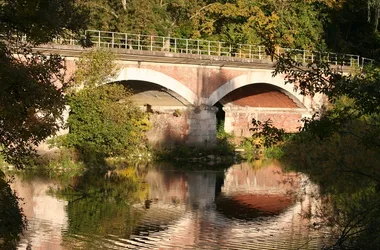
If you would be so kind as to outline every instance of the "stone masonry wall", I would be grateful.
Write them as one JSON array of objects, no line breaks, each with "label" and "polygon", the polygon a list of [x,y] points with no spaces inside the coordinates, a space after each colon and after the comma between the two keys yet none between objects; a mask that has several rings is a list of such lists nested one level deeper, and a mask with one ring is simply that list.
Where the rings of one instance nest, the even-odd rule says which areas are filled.
[{"label": "stone masonry wall", "polygon": [[188,119],[189,114],[187,110],[171,108],[172,109],[168,109],[157,111],[156,110],[150,115],[151,129],[147,133],[148,140],[153,146],[157,148],[164,147],[173,147],[177,145],[182,144],[187,141],[189,128]]},{"label": "stone masonry wall", "polygon": [[216,113],[218,109],[216,107],[198,106],[190,111],[188,123],[189,125],[188,139],[187,144],[200,146],[207,147],[216,146]]},{"label": "stone masonry wall", "polygon": [[229,109],[225,107],[225,128],[226,132],[232,133],[233,135],[241,137],[248,137],[252,135],[252,133],[249,129],[253,127],[252,124],[252,118],[263,122],[269,119],[273,120],[273,126],[279,128],[283,128],[287,132],[297,132],[298,128],[302,126],[301,120],[303,116],[299,113],[295,113],[295,112],[289,109],[267,109],[251,108]]},{"label": "stone masonry wall", "polygon": [[212,107],[207,108],[203,107],[191,108],[172,107],[158,110],[153,110],[153,112],[150,116],[151,128],[147,133],[148,140],[153,146],[158,148],[163,147],[173,147],[182,144],[194,145],[203,147],[214,146],[216,143],[216,115],[215,117],[216,108]]}]

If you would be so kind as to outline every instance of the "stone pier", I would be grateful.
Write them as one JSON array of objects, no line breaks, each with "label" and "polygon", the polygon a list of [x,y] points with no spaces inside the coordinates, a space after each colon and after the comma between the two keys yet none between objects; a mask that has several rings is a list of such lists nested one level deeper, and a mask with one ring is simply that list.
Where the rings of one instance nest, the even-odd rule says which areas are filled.
[{"label": "stone pier", "polygon": [[156,147],[173,147],[182,144],[205,147],[211,147],[216,145],[216,116],[217,108],[212,106],[185,107],[181,106],[175,107],[176,106],[170,106],[166,107],[162,107],[154,108],[150,116],[151,126],[152,126],[150,130],[147,134],[148,140]]}]

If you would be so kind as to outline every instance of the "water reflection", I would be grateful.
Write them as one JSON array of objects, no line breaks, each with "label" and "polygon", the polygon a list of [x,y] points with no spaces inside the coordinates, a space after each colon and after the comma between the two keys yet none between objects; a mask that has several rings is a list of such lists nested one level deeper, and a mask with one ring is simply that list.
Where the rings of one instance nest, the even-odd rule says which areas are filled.
[{"label": "water reflection", "polygon": [[19,197],[24,198],[21,206],[28,220],[28,230],[25,232],[19,245],[19,249],[63,249],[61,243],[63,240],[61,231],[66,230],[68,223],[67,219],[67,214],[65,209],[68,203],[67,201],[57,199],[48,194],[48,191],[52,188],[57,188],[58,184],[54,181],[41,179],[37,177],[30,180],[26,180],[22,181],[20,178],[16,178],[12,183],[12,187],[17,193]]},{"label": "water reflection", "polygon": [[14,185],[20,196],[25,197],[25,211],[32,224],[19,245],[19,249],[25,249],[29,245],[33,249],[183,249],[295,249],[313,249],[322,247],[322,234],[309,229],[310,220],[304,219],[299,215],[301,211],[312,209],[311,197],[304,196],[301,202],[292,195],[299,189],[303,176],[292,173],[283,173],[280,165],[274,161],[264,167],[254,168],[247,163],[232,166],[223,172],[211,171],[179,171],[156,167],[150,167],[142,171],[137,168],[129,168],[113,172],[97,174],[91,173],[71,178],[68,183],[58,185],[57,180],[51,179],[42,181],[37,179],[26,181],[17,180]]}]

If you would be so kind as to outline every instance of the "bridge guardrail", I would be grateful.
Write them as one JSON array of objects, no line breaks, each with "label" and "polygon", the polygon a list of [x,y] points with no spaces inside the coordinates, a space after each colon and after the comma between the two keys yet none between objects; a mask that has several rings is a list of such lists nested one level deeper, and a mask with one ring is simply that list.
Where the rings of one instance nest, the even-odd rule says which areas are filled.
[{"label": "bridge guardrail", "polygon": [[[159,36],[113,32],[94,30],[86,30],[85,34],[96,47],[115,48],[133,50],[156,51],[163,51],[175,53],[232,57],[254,59],[270,59],[266,52],[266,47],[261,45],[239,44],[233,46],[225,42],[213,41],[198,39],[189,39]],[[280,55],[287,52],[291,52],[293,59],[298,62],[307,63],[313,62],[318,58],[335,65],[346,66],[353,66],[362,67],[367,64],[375,62],[374,60],[357,55],[326,52],[319,52],[307,50],[284,48],[278,47],[276,53]],[[55,43],[74,45],[79,45],[79,41],[71,37],[67,39],[59,38],[54,40]]]}]

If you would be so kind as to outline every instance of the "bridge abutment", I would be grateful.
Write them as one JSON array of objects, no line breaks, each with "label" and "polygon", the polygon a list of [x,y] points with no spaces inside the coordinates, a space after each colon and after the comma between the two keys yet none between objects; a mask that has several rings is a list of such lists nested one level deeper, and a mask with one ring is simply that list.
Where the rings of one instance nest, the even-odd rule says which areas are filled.
[{"label": "bridge abutment", "polygon": [[303,109],[285,108],[264,108],[250,107],[228,106],[224,106],[223,109],[225,113],[225,131],[239,137],[248,137],[252,135],[252,132],[249,130],[253,127],[252,124],[252,119],[263,121],[270,119],[275,127],[284,129],[287,132],[297,132],[302,125],[301,119],[306,116],[309,116],[307,110]]},{"label": "bridge abutment", "polygon": [[163,147],[174,147],[183,144],[202,147],[211,147],[216,145],[216,116],[217,108],[212,106],[203,106],[192,107],[187,107],[181,106],[153,107],[150,119],[152,128],[147,133],[148,140],[153,146],[158,148]]}]

